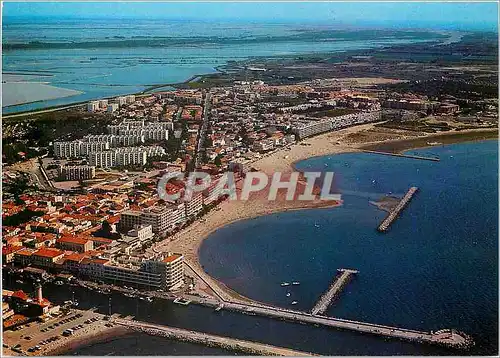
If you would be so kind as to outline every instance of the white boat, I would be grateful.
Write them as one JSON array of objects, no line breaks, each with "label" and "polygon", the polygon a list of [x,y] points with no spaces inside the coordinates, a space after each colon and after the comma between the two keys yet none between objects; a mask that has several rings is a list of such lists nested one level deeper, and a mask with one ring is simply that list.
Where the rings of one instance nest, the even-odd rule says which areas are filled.
[{"label": "white boat", "polygon": [[283,287],[288,286],[291,284],[288,282],[282,282],[281,285]]},{"label": "white boat", "polygon": [[148,297],[145,299],[149,302],[153,302],[153,298],[152,297]]},{"label": "white boat", "polygon": [[320,225],[318,224],[313,225],[317,228],[320,228]]},{"label": "white boat", "polygon": [[300,282],[299,281],[296,281],[292,282],[292,285],[300,285]]},{"label": "white boat", "polygon": [[192,301],[188,300],[178,297],[179,298],[176,298],[173,302],[177,304],[185,305],[186,306],[190,304],[191,302]]},{"label": "white boat", "polygon": [[145,300],[145,298],[143,297],[138,298],[141,300]]},{"label": "white boat", "polygon": [[286,297],[290,297],[291,295],[291,294],[289,291],[286,295]]},{"label": "white boat", "polygon": [[295,305],[299,302],[295,301],[291,301],[293,302],[290,304]]}]

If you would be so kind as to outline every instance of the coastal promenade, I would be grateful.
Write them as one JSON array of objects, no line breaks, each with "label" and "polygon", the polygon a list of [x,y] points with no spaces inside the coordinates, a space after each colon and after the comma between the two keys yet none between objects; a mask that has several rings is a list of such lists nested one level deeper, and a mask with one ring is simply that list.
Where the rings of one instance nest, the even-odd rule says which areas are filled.
[{"label": "coastal promenade", "polygon": [[378,232],[385,232],[389,229],[390,225],[394,222],[401,212],[408,204],[409,202],[418,190],[418,187],[411,187],[405,195],[401,200],[396,206],[382,222],[378,227]]},{"label": "coastal promenade", "polygon": [[327,291],[322,295],[316,304],[311,311],[312,315],[323,314],[325,312],[332,302],[339,294],[343,287],[347,284],[350,279],[352,275],[356,274],[360,271],[348,269],[343,268],[336,270],[341,273],[334,280]]},{"label": "coastal promenade", "polygon": [[149,323],[123,319],[113,319],[112,322],[127,328],[153,335],[186,342],[201,344],[212,347],[217,347],[234,351],[238,351],[251,355],[297,356],[314,356],[314,354],[305,352],[297,351],[291,349],[269,345],[261,343],[214,335],[205,333]]}]

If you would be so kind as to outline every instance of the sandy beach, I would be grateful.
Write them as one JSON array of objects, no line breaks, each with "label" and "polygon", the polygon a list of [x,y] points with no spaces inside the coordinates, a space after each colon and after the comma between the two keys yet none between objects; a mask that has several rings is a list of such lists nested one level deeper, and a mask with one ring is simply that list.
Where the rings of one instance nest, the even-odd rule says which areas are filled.
[{"label": "sandy beach", "polygon": [[52,356],[64,355],[69,352],[73,351],[79,347],[112,340],[116,337],[130,333],[130,330],[122,326],[117,326],[110,328],[102,326],[97,327],[90,327],[77,332],[69,339],[66,341],[61,341],[54,346],[37,352],[37,355]]},{"label": "sandy beach", "polygon": [[[327,133],[306,139],[300,143],[273,153],[252,163],[252,167],[269,175],[275,172],[290,173],[293,169],[294,163],[311,157],[352,152],[356,152],[369,147],[373,150],[377,150],[377,146],[387,145],[391,143],[394,147],[397,143],[404,150],[413,147],[423,147],[428,146],[427,142],[439,140],[444,142],[443,138],[448,138],[447,143],[476,140],[480,140],[499,136],[496,130],[471,130],[456,132],[432,134],[402,130],[389,129],[377,127],[373,124],[367,124]],[[217,230],[227,225],[238,221],[284,211],[312,208],[340,206],[342,202],[302,202],[281,200],[269,201],[262,195],[251,196],[249,201],[226,200],[205,216],[188,227],[180,231],[173,236],[155,245],[155,251],[183,253],[190,267],[210,286],[216,291],[219,296],[228,299],[248,300],[206,274],[199,263],[198,251],[203,240]]]}]

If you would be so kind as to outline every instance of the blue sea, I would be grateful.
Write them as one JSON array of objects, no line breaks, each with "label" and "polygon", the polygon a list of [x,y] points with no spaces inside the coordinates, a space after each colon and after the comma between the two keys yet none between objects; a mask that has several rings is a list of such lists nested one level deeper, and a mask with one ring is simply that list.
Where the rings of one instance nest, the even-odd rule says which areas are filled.
[{"label": "blue sea", "polygon": [[[272,215],[235,223],[219,230],[204,241],[200,250],[201,263],[206,271],[239,293],[254,299],[289,308],[292,301],[299,301],[295,308],[309,310],[328,287],[338,268],[353,268],[360,271],[326,313],[331,316],[429,331],[444,328],[455,328],[472,335],[477,343],[475,350],[478,354],[497,354],[498,343],[498,141],[485,141],[436,147],[408,152],[426,156],[438,156],[442,160],[435,162],[370,154],[344,154],[309,159],[298,163],[297,169],[307,171],[333,171],[344,202],[341,208],[303,210]],[[413,185],[421,189],[387,233],[378,233],[375,228],[387,214],[368,203],[390,193],[401,197]],[[300,286],[280,287],[282,281],[301,281]],[[370,349],[357,347],[362,354],[375,353]],[[345,354],[354,352],[350,347],[339,351]],[[403,348],[398,354],[412,354]],[[365,338],[361,338],[358,345],[363,346]],[[383,349],[375,354],[386,354]]]},{"label": "blue sea", "polygon": [[449,36],[429,31],[378,30],[356,29],[344,30],[334,26],[317,25],[217,22],[165,20],[74,19],[70,20],[33,18],[29,21],[5,17],[2,25],[3,57],[3,73],[40,75],[29,80],[45,82],[52,86],[84,92],[74,96],[11,106],[7,102],[3,104],[2,113],[9,113],[30,110],[143,91],[149,86],[182,82],[195,75],[213,73],[218,66],[226,65],[228,61],[254,58],[317,53],[321,54],[380,47],[390,45],[444,40]]}]

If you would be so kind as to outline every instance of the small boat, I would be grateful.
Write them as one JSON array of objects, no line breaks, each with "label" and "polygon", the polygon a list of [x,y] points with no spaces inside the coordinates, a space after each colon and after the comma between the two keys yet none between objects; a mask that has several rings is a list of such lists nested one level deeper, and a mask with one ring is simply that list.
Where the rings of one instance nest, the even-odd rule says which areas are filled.
[{"label": "small boat", "polygon": [[125,297],[133,298],[137,297],[135,295],[127,293],[124,294]]},{"label": "small boat", "polygon": [[145,300],[145,298],[143,297],[138,298],[141,300]]},{"label": "small boat", "polygon": [[295,305],[299,302],[295,301],[291,301],[293,302],[290,304]]},{"label": "small boat", "polygon": [[291,284],[288,282],[282,282],[281,285],[283,287],[288,286]]},{"label": "small boat", "polygon": [[218,312],[225,306],[222,304],[221,304],[219,305],[215,308],[215,311]]},{"label": "small boat", "polygon": [[80,304],[76,301],[74,301],[72,305],[74,307],[76,307]]},{"label": "small boat", "polygon": [[286,295],[286,297],[290,297],[291,295],[291,294],[289,291]]},{"label": "small boat", "polygon": [[65,284],[61,281],[55,281],[55,284],[59,286],[61,286]]},{"label": "small boat", "polygon": [[153,298],[151,297],[146,297],[146,301],[149,302],[153,302]]},{"label": "small boat", "polygon": [[319,228],[321,226],[318,224],[313,225],[317,228]]},{"label": "small boat", "polygon": [[21,280],[17,280],[14,282],[21,284],[23,284],[25,282]]},{"label": "small boat", "polygon": [[185,305],[186,306],[190,304],[191,302],[192,301],[181,298],[176,298],[173,302],[177,304]]},{"label": "small boat", "polygon": [[300,285],[300,282],[299,281],[296,281],[292,282],[292,285]]}]

